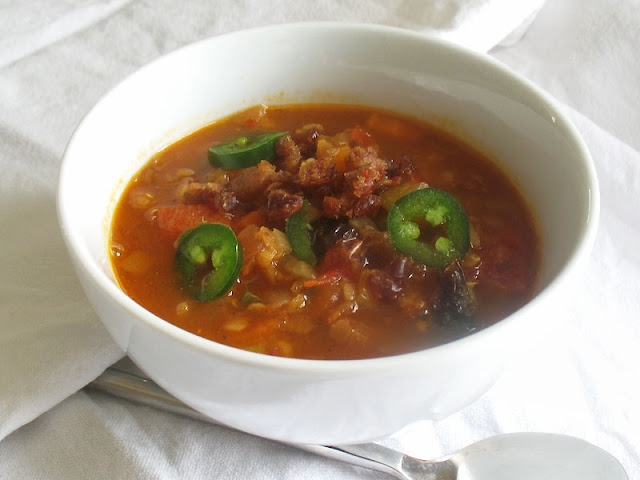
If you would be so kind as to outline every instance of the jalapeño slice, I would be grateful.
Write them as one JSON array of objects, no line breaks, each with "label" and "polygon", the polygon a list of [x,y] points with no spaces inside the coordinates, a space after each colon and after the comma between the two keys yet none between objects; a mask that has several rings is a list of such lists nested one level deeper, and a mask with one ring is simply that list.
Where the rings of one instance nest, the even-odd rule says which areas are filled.
[{"label": "jalape\u00f1o slice", "polygon": [[309,203],[305,200],[301,208],[287,219],[285,229],[289,242],[293,251],[299,259],[313,266],[317,263],[317,259],[312,249],[310,232],[312,228],[309,221]]},{"label": "jalape\u00f1o slice", "polygon": [[242,247],[232,229],[224,224],[216,223],[203,223],[198,226],[183,233],[179,238],[175,261],[176,267],[183,284],[193,297],[202,302],[206,302],[217,298],[229,291],[238,277],[243,261],[243,252]]},{"label": "jalape\u00f1o slice", "polygon": [[[387,228],[393,244],[399,251],[421,263],[433,267],[442,267],[446,266],[456,259],[462,259],[468,251],[470,242],[469,237],[469,224],[465,211],[458,201],[447,192],[434,188],[425,188],[408,193],[397,200],[390,209],[387,219]],[[421,230],[416,220],[424,220],[432,226],[444,225],[446,232],[446,236],[439,236],[432,244],[420,241]]]},{"label": "jalape\u00f1o slice", "polygon": [[276,153],[275,146],[278,139],[288,134],[288,132],[273,132],[271,133],[265,133],[254,136],[245,136],[239,137],[227,143],[210,147],[208,153],[209,162],[213,166],[228,169],[241,169],[251,167],[257,165],[260,161],[265,160],[269,161],[276,157]]}]

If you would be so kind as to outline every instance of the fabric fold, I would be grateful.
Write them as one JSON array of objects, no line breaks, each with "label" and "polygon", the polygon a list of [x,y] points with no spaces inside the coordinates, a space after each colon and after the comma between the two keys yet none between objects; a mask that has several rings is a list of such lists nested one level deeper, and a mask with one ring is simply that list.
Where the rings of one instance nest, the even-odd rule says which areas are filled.
[{"label": "fabric fold", "polygon": [[16,3],[14,8],[18,11],[11,12],[13,22],[3,21],[0,25],[4,33],[4,38],[0,38],[0,68],[26,57],[49,45],[103,20],[124,6],[128,4],[130,0],[109,0],[104,2],[84,1],[78,1],[75,5],[59,2],[51,2],[43,1],[24,3]]},{"label": "fabric fold", "polygon": [[514,44],[526,30],[544,4],[546,0],[520,0],[516,2],[508,0],[482,1],[467,1],[463,0],[449,1],[444,1],[424,3],[424,7],[427,27],[423,31],[445,39],[479,52],[486,52],[502,42],[506,45]]}]

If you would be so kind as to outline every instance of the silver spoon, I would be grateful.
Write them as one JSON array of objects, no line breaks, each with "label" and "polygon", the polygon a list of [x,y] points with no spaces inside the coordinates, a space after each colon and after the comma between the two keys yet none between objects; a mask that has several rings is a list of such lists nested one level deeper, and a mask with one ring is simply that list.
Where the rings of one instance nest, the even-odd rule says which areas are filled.
[{"label": "silver spoon", "polygon": [[[307,445],[291,444],[291,446],[334,459],[383,472],[405,480],[628,480],[628,476],[618,461],[606,451],[583,440],[571,436],[543,433],[516,433],[495,436],[470,445],[451,455],[435,460],[418,459],[375,443],[340,446]],[[89,387],[135,402],[209,422],[213,421],[187,406],[169,394],[149,379],[127,359],[106,370]]]},{"label": "silver spoon", "polygon": [[301,447],[322,455],[388,473],[400,479],[409,480],[603,480],[629,480],[619,461],[605,451],[587,442],[571,436],[543,433],[514,433],[495,436],[470,445],[453,454],[440,459],[427,461],[415,458],[376,444],[363,444],[340,447]]}]

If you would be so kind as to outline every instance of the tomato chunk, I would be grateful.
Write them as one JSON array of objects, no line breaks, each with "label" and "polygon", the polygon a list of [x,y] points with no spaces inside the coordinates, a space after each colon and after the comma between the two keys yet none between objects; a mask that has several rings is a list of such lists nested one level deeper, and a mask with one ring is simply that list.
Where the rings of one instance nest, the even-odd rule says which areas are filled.
[{"label": "tomato chunk", "polygon": [[204,204],[181,204],[173,206],[161,207],[157,210],[156,220],[159,228],[166,232],[177,236],[186,230],[193,228],[204,222],[215,223],[221,223],[229,225],[230,221],[227,215],[217,212],[212,208]]}]

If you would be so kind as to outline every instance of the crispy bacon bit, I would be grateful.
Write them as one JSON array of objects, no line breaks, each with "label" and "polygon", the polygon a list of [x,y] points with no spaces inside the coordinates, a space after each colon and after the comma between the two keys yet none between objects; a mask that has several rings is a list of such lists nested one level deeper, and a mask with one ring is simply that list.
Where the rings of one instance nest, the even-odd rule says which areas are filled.
[{"label": "crispy bacon bit", "polygon": [[303,198],[301,195],[288,192],[285,189],[277,188],[269,191],[267,199],[267,212],[269,220],[274,223],[281,222],[299,210],[303,204]]},{"label": "crispy bacon bit", "polygon": [[352,190],[354,196],[359,198],[371,195],[375,191],[379,181],[385,178],[388,164],[378,156],[376,150],[372,147],[354,147],[346,158],[347,173],[345,173],[345,180]]},{"label": "crispy bacon bit", "polygon": [[281,169],[296,175],[300,167],[300,164],[303,158],[299,147],[289,134],[277,140],[276,145],[276,153],[281,160],[279,165]]},{"label": "crispy bacon bit", "polygon": [[229,184],[230,190],[234,192],[236,196],[240,201],[247,202],[261,202],[265,197],[268,186],[284,180],[284,172],[277,172],[275,165],[267,161],[262,161],[257,166],[243,169],[240,174],[232,179]]},{"label": "crispy bacon bit", "polygon": [[394,159],[389,162],[388,175],[391,178],[397,179],[395,183],[399,183],[402,181],[407,181],[412,180],[415,169],[412,158],[408,154],[404,154]]},{"label": "crispy bacon bit", "polygon": [[349,208],[349,200],[343,197],[325,196],[323,199],[323,214],[327,217],[336,219],[344,216],[348,216]]},{"label": "crispy bacon bit", "polygon": [[315,155],[318,138],[325,133],[324,127],[320,124],[307,124],[295,130],[292,134],[293,139],[298,146],[301,153],[307,157],[311,157]]},{"label": "crispy bacon bit", "polygon": [[301,163],[298,178],[298,182],[302,187],[307,189],[322,185],[327,185],[332,184],[336,176],[335,166],[334,163],[330,157],[324,157],[319,159],[309,158]]},{"label": "crispy bacon bit", "polygon": [[230,212],[235,208],[238,202],[234,193],[218,183],[190,183],[184,192],[182,199],[185,204],[208,204],[217,210],[223,212]]},{"label": "crispy bacon bit", "polygon": [[378,194],[391,183],[387,172],[391,164],[380,157],[367,132],[361,128],[349,129],[332,137],[323,136],[324,128],[317,124],[309,124],[298,129],[290,136],[286,136],[279,140],[277,148],[279,170],[272,166],[258,165],[257,171],[244,173],[231,181],[231,187],[240,201],[261,201],[269,194],[269,190],[284,189],[272,198],[269,216],[270,220],[276,222],[286,218],[287,213],[297,211],[299,203],[293,192],[302,194],[322,201],[323,214],[330,218],[374,215],[382,205]]},{"label": "crispy bacon bit", "polygon": [[381,205],[380,197],[376,195],[372,195],[360,199],[351,197],[348,195],[342,195],[335,197],[326,195],[323,199],[323,214],[329,218],[335,218],[346,217],[350,218],[368,216],[375,214],[379,209]]},{"label": "crispy bacon bit", "polygon": [[381,198],[377,195],[371,195],[366,197],[358,199],[355,204],[353,208],[353,217],[361,217],[374,215],[379,209],[381,205]]},{"label": "crispy bacon bit", "polygon": [[190,183],[184,191],[182,199],[183,202],[189,204],[210,203],[214,203],[220,195],[222,191],[222,186],[216,183]]},{"label": "crispy bacon bit", "polygon": [[371,146],[369,147],[356,147],[352,148],[350,153],[347,158],[347,166],[348,170],[357,170],[362,168],[374,166],[383,171],[387,169],[387,163],[378,156],[377,149]]}]

